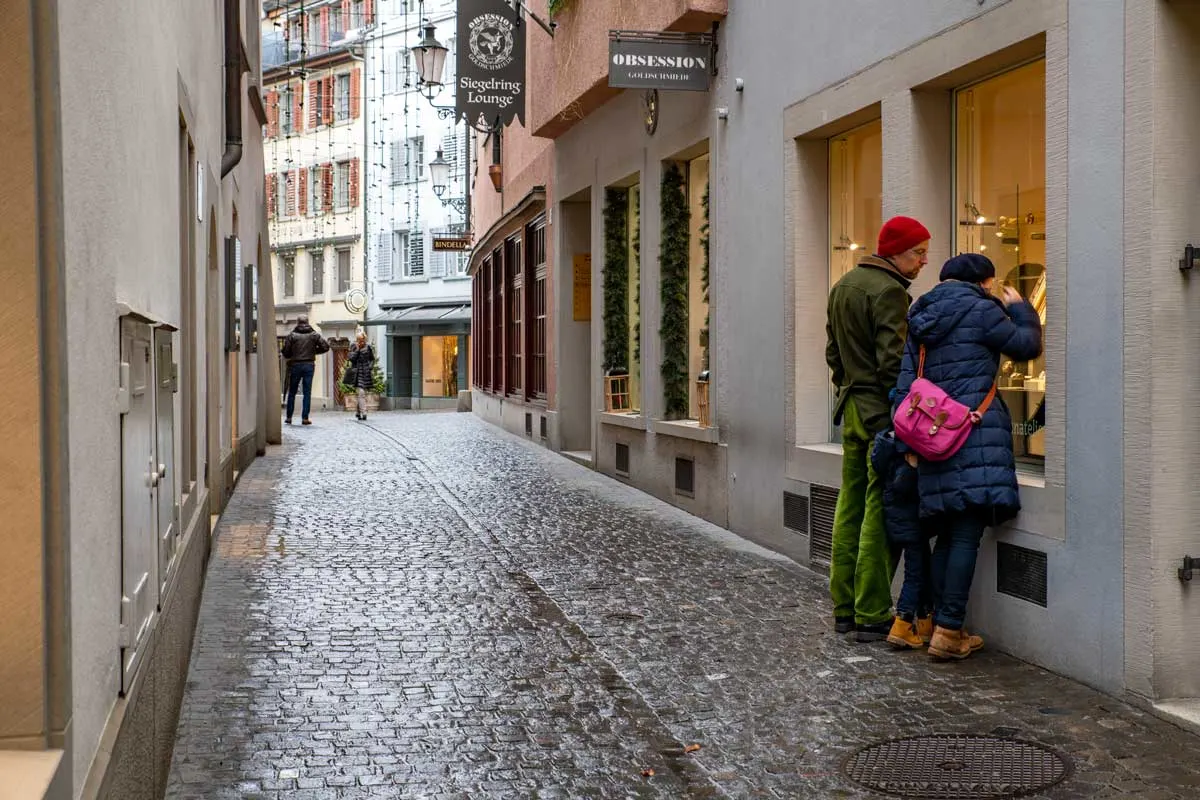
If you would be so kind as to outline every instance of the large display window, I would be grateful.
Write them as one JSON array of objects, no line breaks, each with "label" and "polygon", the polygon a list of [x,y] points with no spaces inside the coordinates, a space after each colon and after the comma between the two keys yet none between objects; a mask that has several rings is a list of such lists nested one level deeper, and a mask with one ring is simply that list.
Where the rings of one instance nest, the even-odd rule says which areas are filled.
[{"label": "large display window", "polygon": [[459,390],[459,336],[425,336],[421,338],[422,358],[422,378],[421,397],[448,398],[457,397]]},{"label": "large display window", "polygon": [[641,412],[640,398],[641,371],[640,356],[640,245],[640,185],[634,185],[627,192],[627,240],[628,258],[627,285],[629,377],[630,408],[635,413]]},{"label": "large display window", "polygon": [[877,120],[830,139],[829,147],[830,288],[856,264],[859,258],[873,252],[879,230],[882,224],[882,122]]},{"label": "large display window", "polygon": [[[956,203],[957,252],[979,252],[989,257],[997,268],[996,292],[1009,285],[1030,301],[1046,323],[1046,285],[1045,62],[1040,60],[956,91]],[[1002,358],[997,390],[1011,412],[1015,454],[1019,462],[1038,466],[1044,462],[1046,370],[1044,356],[1028,362]]]},{"label": "large display window", "polygon": [[[860,258],[873,252],[882,222],[882,121],[876,120],[830,139],[828,144],[829,186],[829,289],[853,268]],[[842,442],[841,426],[834,425],[831,432],[831,442]],[[830,394],[831,408],[836,402],[836,390],[831,383]]]},{"label": "large display window", "polygon": [[688,280],[688,361],[689,417],[697,420],[700,415],[697,381],[701,374],[709,370],[710,331],[708,274],[709,270],[709,188],[710,156],[706,154],[688,162],[687,172],[687,196],[690,214],[689,244],[690,248],[690,264]]}]

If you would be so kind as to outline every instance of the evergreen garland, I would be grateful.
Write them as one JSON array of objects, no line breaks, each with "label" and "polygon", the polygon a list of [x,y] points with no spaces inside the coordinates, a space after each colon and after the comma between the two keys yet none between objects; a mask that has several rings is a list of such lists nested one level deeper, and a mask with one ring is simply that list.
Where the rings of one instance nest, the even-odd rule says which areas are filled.
[{"label": "evergreen garland", "polygon": [[711,311],[709,296],[710,274],[710,182],[706,187],[702,200],[703,214],[703,223],[700,229],[701,244],[703,255],[701,283],[706,312],[705,322],[700,334],[700,344],[703,350],[701,371],[708,371],[710,367],[710,350],[709,346]]},{"label": "evergreen garland", "polygon": [[689,329],[688,287],[689,277],[690,212],[684,188],[684,177],[679,165],[673,162],[664,169],[661,188],[662,239],[660,251],[661,295],[661,312],[660,335],[662,346],[661,374],[663,381],[665,419],[686,419],[689,411],[689,376],[688,363]]},{"label": "evergreen garland", "polygon": [[632,220],[633,230],[632,246],[633,254],[633,262],[630,266],[635,272],[634,306],[631,310],[633,328],[634,332],[632,361],[640,363],[641,358],[640,343],[640,280],[641,264],[640,239],[641,193],[639,186],[633,195],[636,212]]},{"label": "evergreen garland", "polygon": [[604,212],[605,258],[603,277],[604,327],[603,358],[603,369],[607,372],[616,368],[627,369],[629,320],[628,297],[627,199],[628,193],[626,189],[608,188],[606,192]]},{"label": "evergreen garland", "polygon": [[565,9],[569,2],[569,0],[549,0],[548,5],[548,10],[551,15],[555,15]]}]

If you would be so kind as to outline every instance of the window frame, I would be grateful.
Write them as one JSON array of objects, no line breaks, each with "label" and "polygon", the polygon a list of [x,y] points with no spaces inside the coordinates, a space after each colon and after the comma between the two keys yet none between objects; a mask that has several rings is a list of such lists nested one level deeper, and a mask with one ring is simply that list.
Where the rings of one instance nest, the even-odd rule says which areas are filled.
[{"label": "window frame", "polygon": [[[353,286],[353,273],[352,250],[348,247],[339,247],[335,249],[335,257],[337,264],[337,291],[334,295],[339,298],[343,297]],[[345,273],[343,277],[343,255],[345,263]]]},{"label": "window frame", "polygon": [[[313,250],[309,252],[310,264],[310,297],[324,297],[326,286],[324,251]],[[320,269],[320,281],[316,281],[318,265]]]},{"label": "window frame", "polygon": [[351,73],[347,72],[335,74],[333,84],[333,96],[334,118],[335,123],[345,122],[351,119],[351,88],[352,84]]},{"label": "window frame", "polygon": [[[333,190],[333,210],[339,213],[348,211],[351,207],[350,187],[351,177],[351,160],[334,161],[333,167],[334,171]],[[344,182],[342,179],[344,167]]]},{"label": "window frame", "polygon": [[[286,299],[292,299],[296,297],[295,290],[295,252],[291,252],[280,255],[280,282],[281,296]],[[291,287],[289,291],[289,280]]]}]

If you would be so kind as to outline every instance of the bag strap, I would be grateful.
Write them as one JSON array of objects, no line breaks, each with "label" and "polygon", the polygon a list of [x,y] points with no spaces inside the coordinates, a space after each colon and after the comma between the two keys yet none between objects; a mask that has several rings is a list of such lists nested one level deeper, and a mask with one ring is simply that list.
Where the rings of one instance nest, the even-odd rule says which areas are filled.
[{"label": "bag strap", "polygon": [[[994,381],[986,397],[976,409],[971,413],[976,422],[979,422],[987,411],[994,400],[997,390],[997,382]],[[917,375],[918,378],[924,378],[924,368],[926,356],[926,348],[923,343],[919,349],[919,361]]]}]

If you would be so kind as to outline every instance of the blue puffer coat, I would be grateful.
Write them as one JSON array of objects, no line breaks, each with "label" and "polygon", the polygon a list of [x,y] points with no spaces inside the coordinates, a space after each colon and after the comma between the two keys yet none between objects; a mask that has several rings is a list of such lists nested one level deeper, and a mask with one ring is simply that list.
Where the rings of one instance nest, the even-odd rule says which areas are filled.
[{"label": "blue puffer coat", "polygon": [[[938,385],[954,399],[976,409],[986,397],[997,376],[1001,353],[1017,361],[1032,360],[1042,353],[1042,332],[1039,316],[1027,301],[1006,306],[977,284],[946,280],[914,302],[909,314],[909,329],[896,396],[902,400],[917,376],[920,344],[927,348],[924,377]],[[922,518],[969,511],[983,513],[994,526],[1015,517],[1020,508],[1014,456],[1010,412],[998,394],[979,423],[960,450],[942,463],[922,461],[919,467],[920,514]]]}]

